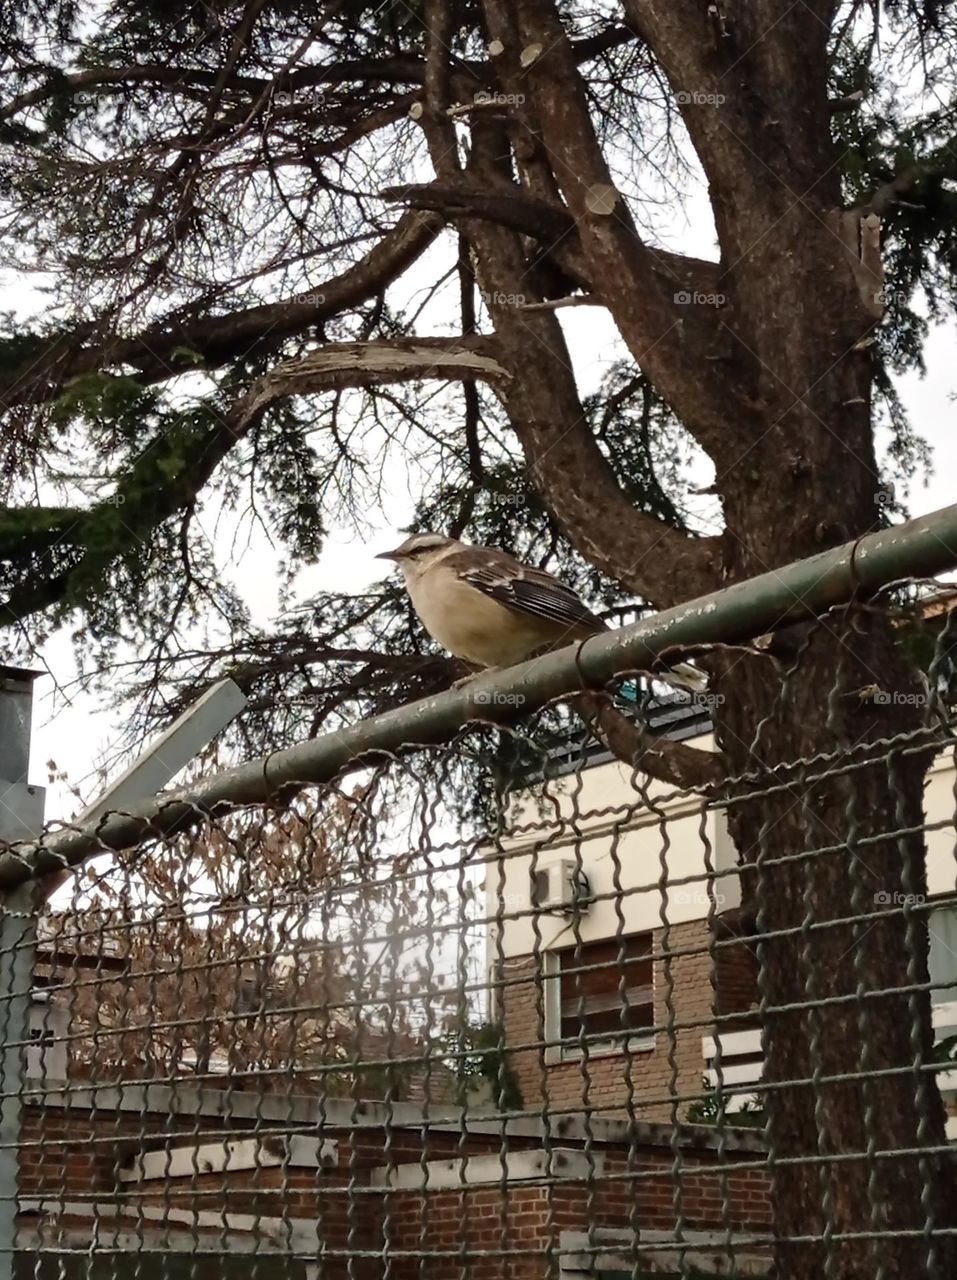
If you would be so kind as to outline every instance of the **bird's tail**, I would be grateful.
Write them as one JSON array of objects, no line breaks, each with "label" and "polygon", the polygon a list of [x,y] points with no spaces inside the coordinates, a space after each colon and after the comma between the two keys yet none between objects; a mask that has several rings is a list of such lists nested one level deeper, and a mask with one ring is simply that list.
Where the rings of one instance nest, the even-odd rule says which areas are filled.
[{"label": "bird's tail", "polygon": [[708,680],[706,675],[688,663],[679,662],[671,665],[657,677],[663,681],[686,689],[694,693],[702,693],[708,688]]}]

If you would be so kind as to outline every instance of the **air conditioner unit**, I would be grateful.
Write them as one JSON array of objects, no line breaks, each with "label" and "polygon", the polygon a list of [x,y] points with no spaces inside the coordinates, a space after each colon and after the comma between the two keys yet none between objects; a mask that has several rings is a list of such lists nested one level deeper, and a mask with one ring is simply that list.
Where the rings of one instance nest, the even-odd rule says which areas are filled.
[{"label": "air conditioner unit", "polygon": [[587,877],[573,858],[563,858],[544,867],[537,868],[534,873],[532,888],[532,905],[540,909],[569,911],[586,909],[590,902],[590,887]]}]

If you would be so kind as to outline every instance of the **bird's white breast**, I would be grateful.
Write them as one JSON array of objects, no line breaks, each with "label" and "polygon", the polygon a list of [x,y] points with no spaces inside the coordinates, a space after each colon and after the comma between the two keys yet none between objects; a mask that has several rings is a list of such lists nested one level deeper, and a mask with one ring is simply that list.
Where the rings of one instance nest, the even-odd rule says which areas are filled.
[{"label": "bird's white breast", "polygon": [[470,663],[481,666],[507,666],[521,661],[533,651],[551,639],[553,625],[513,611],[460,580],[453,570],[448,570],[440,563],[407,583],[412,605],[429,634],[448,651]]}]

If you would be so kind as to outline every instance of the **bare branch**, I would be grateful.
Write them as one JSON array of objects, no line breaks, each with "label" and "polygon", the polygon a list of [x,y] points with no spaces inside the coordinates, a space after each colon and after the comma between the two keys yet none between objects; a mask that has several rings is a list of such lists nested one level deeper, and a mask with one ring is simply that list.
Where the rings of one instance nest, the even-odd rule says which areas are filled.
[{"label": "bare branch", "polygon": [[[0,107],[0,122],[67,91],[77,94],[92,90],[123,89],[138,85],[173,89],[180,93],[189,86],[201,90],[203,99],[217,81],[217,72],[202,68],[170,67],[159,64],[91,67],[65,76],[51,77],[45,84],[19,95]],[[355,81],[395,85],[423,85],[425,76],[425,61],[417,56],[397,55],[391,58],[346,60],[319,66],[299,66],[270,79],[234,73],[225,78],[224,88],[231,92],[248,93],[258,96],[272,92],[292,93],[305,88],[344,84]],[[573,48],[576,61],[583,63],[634,40],[635,32],[626,26],[610,26],[594,35],[575,42]],[[461,73],[474,81],[477,87],[495,82],[492,63],[476,60],[462,60],[455,63]]]},{"label": "bare branch", "polygon": [[574,295],[566,297],[537,302],[520,304],[518,309],[528,311],[541,311],[562,309],[570,307],[589,306],[601,307],[606,305],[600,299],[591,295]]},{"label": "bare branch", "polygon": [[725,778],[726,772],[720,756],[679,742],[666,740],[648,733],[640,724],[628,718],[615,708],[604,693],[584,693],[575,698],[574,703],[582,716],[596,734],[619,760],[661,781],[683,789],[705,792]]},{"label": "bare branch", "polygon": [[422,379],[461,380],[479,379],[497,385],[503,392],[512,375],[501,360],[496,340],[486,336],[470,335],[450,338],[417,338],[361,343],[331,344],[297,359],[280,363],[253,383],[249,391],[238,401],[232,418],[234,432],[244,431],[272,404],[283,397]]},{"label": "bare branch", "polygon": [[[582,254],[575,221],[565,206],[531,196],[515,185],[480,183],[463,178],[451,183],[405,184],[384,189],[379,193],[382,198],[406,204],[411,208],[441,212],[453,218],[475,217],[532,236],[548,244],[549,251],[564,268],[573,258],[576,277],[589,274]],[[721,274],[719,264],[650,246],[645,246],[652,268],[673,291],[677,288],[705,294],[717,294],[720,289]]]},{"label": "bare branch", "polygon": [[860,108],[864,99],[864,90],[858,90],[842,98],[829,100],[828,105],[829,112],[833,115],[839,114],[846,111],[855,110]]}]

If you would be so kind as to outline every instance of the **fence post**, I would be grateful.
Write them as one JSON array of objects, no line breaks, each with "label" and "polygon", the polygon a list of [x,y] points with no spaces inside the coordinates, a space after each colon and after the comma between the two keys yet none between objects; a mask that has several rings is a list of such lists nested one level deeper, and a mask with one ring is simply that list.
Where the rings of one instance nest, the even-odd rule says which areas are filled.
[{"label": "fence post", "polygon": [[[0,1036],[0,1250],[0,1280],[11,1280],[14,1276],[22,1100],[26,1061],[25,1046],[29,1036],[36,936],[35,883],[30,881],[4,893],[0,902]],[[27,783],[33,698],[33,682],[38,672],[0,665],[0,842],[36,839],[41,834],[44,812],[44,789]]]}]

